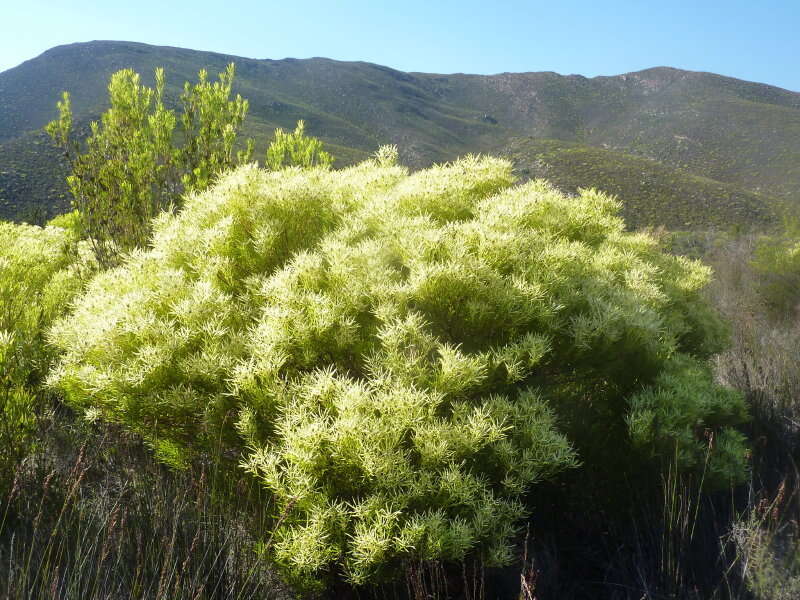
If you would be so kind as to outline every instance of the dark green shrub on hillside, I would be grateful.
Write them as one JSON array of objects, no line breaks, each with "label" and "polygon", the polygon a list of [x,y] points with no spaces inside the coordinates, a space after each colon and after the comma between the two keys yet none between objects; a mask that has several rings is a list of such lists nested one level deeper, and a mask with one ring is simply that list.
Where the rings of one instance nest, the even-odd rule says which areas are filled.
[{"label": "dark green shrub on hillside", "polygon": [[29,451],[36,422],[36,409],[41,400],[40,386],[56,353],[46,343],[45,334],[52,321],[66,311],[69,302],[79,290],[90,270],[91,261],[86,256],[88,248],[80,244],[75,233],[53,225],[45,228],[0,222],[0,493],[7,483],[10,473],[18,462]]},{"label": "dark green shrub on hillside", "polygon": [[[288,573],[309,584],[326,571],[341,569],[353,583],[370,581],[406,560],[458,560],[479,554],[491,565],[512,560],[511,541],[526,509],[523,499],[533,484],[577,466],[582,457],[606,453],[610,430],[630,462],[682,453],[684,468],[702,468],[694,458],[700,444],[709,451],[705,463],[727,483],[743,477],[745,445],[730,428],[745,418],[741,397],[718,390],[707,378],[696,386],[707,398],[684,391],[687,380],[707,374],[705,359],[721,347],[722,327],[701,296],[711,271],[699,263],[663,254],[649,235],[625,233],[615,199],[591,190],[570,199],[539,180],[514,188],[509,161],[472,157],[410,175],[395,163],[396,154],[384,149],[375,159],[342,171],[288,168],[273,173],[246,166],[224,177],[211,190],[188,196],[180,214],[163,214],[156,223],[151,250],[134,252],[121,267],[97,276],[70,316],[54,325],[51,339],[66,354],[50,380],[91,417],[121,423],[143,435],[162,459],[179,466],[208,451],[235,457],[275,495],[276,527],[269,549]],[[671,404],[690,410],[688,418],[649,418],[648,414],[670,414]],[[706,430],[725,444],[707,445]]]},{"label": "dark green shrub on hillside", "polygon": [[[642,392],[633,396],[628,421],[632,441],[667,459],[673,459],[682,470],[695,470],[713,487],[723,487],[732,483],[743,474],[741,470],[742,454],[746,447],[745,436],[733,428],[749,418],[740,392],[716,385],[709,370],[691,359],[679,355],[669,363],[652,385]],[[713,449],[713,460],[709,460],[709,449]]]}]

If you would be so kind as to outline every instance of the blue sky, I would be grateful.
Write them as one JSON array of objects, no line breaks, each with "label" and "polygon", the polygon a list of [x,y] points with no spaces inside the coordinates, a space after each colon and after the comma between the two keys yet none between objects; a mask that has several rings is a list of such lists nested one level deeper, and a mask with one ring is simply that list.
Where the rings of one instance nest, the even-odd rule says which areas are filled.
[{"label": "blue sky", "polygon": [[161,0],[138,0],[91,2],[84,0],[7,0],[0,9],[0,70],[8,69],[56,45],[95,39],[116,39],[208,50],[256,58],[271,58],[324,56],[342,60],[364,60],[408,71],[490,73],[509,71],[555,71],[563,74],[610,75],[661,65],[714,72],[800,91],[800,0],[614,0],[482,1],[464,0],[340,1],[196,0],[192,2]]}]

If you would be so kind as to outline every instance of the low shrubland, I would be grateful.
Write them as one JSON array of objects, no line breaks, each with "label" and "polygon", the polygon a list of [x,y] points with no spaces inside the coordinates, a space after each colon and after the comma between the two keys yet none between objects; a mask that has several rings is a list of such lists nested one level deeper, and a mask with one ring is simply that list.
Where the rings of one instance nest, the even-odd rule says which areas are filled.
[{"label": "low shrubland", "polygon": [[[248,163],[252,143],[235,159],[235,138],[248,103],[231,99],[232,67],[215,83],[185,85],[181,116],[163,106],[164,72],[149,90],[131,70],[115,74],[110,89],[112,105],[83,147],[72,143],[68,96],[49,131],[70,151],[75,211],[42,227],[0,223],[0,595],[11,598],[279,598],[316,592],[332,597],[485,598],[791,598],[800,589],[798,439],[800,412],[797,231],[750,234],[629,232],[616,199],[593,189],[566,195],[541,179],[518,185],[508,160],[473,156],[413,173],[397,164],[397,149],[383,146],[369,161],[335,172],[319,140],[305,136],[302,120],[292,134],[278,130],[266,154],[266,169]],[[691,209],[693,181],[668,191]]]},{"label": "low shrubland", "polygon": [[[293,582],[312,589],[339,577],[357,585],[385,580],[412,564],[480,560],[486,566],[514,562],[514,544],[540,486],[573,472],[588,482],[628,480],[651,490],[670,467],[695,478],[710,490],[745,480],[747,445],[737,428],[749,418],[742,396],[714,383],[708,359],[725,345],[726,329],[703,295],[711,271],[698,262],[663,253],[651,235],[625,232],[617,201],[591,189],[569,198],[540,180],[515,187],[510,163],[499,159],[470,157],[409,175],[385,148],[374,159],[344,170],[286,168],[271,173],[248,165],[224,176],[210,190],[186,196],[183,210],[157,219],[150,248],[133,251],[119,267],[98,274],[49,335],[62,357],[49,377],[50,388],[63,394],[69,406],[91,422],[116,424],[141,437],[164,464],[190,471],[211,458],[234,480],[246,472],[269,492],[271,519],[260,535],[264,550]],[[609,485],[583,491],[609,506],[623,501],[626,491]]]},{"label": "low shrubland", "polygon": [[800,473],[797,467],[800,451],[800,332],[797,319],[798,287],[792,282],[797,279],[798,265],[796,258],[797,230],[789,218],[789,225],[781,232],[723,240],[713,246],[708,255],[719,276],[710,291],[734,327],[730,346],[715,359],[718,380],[744,392],[753,415],[748,434],[754,440],[752,467],[746,495],[734,517],[728,538],[735,549],[735,567],[741,574],[748,593],[758,600],[794,598],[800,588],[800,529]]}]

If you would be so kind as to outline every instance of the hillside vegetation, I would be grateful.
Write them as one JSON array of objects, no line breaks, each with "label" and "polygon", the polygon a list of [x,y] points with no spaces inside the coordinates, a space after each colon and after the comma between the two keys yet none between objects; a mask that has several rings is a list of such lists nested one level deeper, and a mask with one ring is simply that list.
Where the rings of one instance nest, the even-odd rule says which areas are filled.
[{"label": "hillside vegetation", "polygon": [[[213,456],[233,457],[274,495],[271,555],[300,588],[319,587],[336,571],[353,584],[376,583],[415,561],[457,562],[478,557],[489,567],[514,561],[513,541],[528,510],[523,500],[533,486],[582,465],[589,478],[629,476],[649,488],[677,452],[679,470],[703,475],[709,487],[726,487],[745,478],[746,443],[735,427],[748,418],[740,394],[713,384],[707,358],[721,347],[724,329],[702,296],[710,271],[699,263],[663,254],[648,235],[625,233],[615,200],[595,191],[571,199],[539,181],[516,186],[507,160],[472,157],[409,175],[387,148],[374,159],[341,171],[290,168],[268,173],[247,165],[226,176],[206,192],[189,195],[180,214],[164,214],[156,223],[151,250],[134,252],[123,265],[96,276],[69,316],[55,324],[50,337],[64,355],[49,379],[70,405],[91,419],[121,424],[142,437],[160,459],[179,469]],[[711,448],[702,435],[716,436]]]},{"label": "hillside vegetation", "polygon": [[[99,115],[105,107],[106,83],[114,71],[129,67],[141,73],[149,86],[155,67],[164,66],[167,77],[166,102],[178,103],[182,81],[191,80],[202,67],[217,74],[232,60],[237,66],[237,91],[251,102],[243,134],[256,140],[256,155],[261,156],[275,127],[291,129],[298,119],[305,119],[309,133],[322,139],[338,159],[339,167],[356,163],[385,142],[399,145],[402,162],[416,169],[470,152],[504,152],[513,138],[528,136],[578,143],[595,148],[606,148],[656,161],[640,163],[680,170],[680,177],[705,177],[707,185],[698,186],[686,208],[674,204],[674,221],[699,223],[699,212],[714,213],[722,200],[721,212],[761,224],[763,216],[747,208],[737,211],[725,205],[726,185],[736,206],[753,204],[744,198],[751,192],[796,203],[800,182],[800,95],[769,86],[707,74],[660,68],[614,77],[587,78],[546,73],[499,74],[490,76],[407,73],[368,63],[348,63],[322,59],[257,60],[196,51],[123,42],[94,42],[57,47],[0,75],[0,200],[0,217],[18,218],[31,212],[30,203],[45,203],[44,213],[50,214],[63,205],[64,186],[54,166],[54,154],[32,146],[38,138],[30,134],[54,118],[58,90],[68,90],[74,101],[77,130]],[[573,177],[581,187],[598,186],[587,172]],[[660,213],[650,213],[638,223],[663,226]],[[638,190],[640,178],[629,177],[625,189]]]},{"label": "hillside vegetation", "polygon": [[783,203],[774,197],[745,190],[734,185],[691,174],[684,170],[670,167],[656,161],[613,150],[557,140],[535,138],[511,139],[505,153],[514,162],[518,174],[525,178],[544,178],[566,192],[575,193],[582,187],[595,187],[622,199],[622,214],[628,227],[636,229],[657,224],[672,230],[769,228],[777,224]]},{"label": "hillside vegetation", "polygon": [[[243,61],[244,87],[271,78],[270,94],[288,90],[300,117],[337,129],[338,146],[308,135],[305,120],[273,131],[263,115],[250,123],[260,147],[240,138],[250,104],[235,93],[233,64],[212,83],[204,70],[180,92],[167,71],[156,69],[154,89],[130,68],[115,72],[108,88],[111,106],[84,136],[96,105],[82,88],[63,95],[47,131],[65,154],[40,152],[41,131],[27,128],[39,102],[21,82],[30,70],[65,81],[82,70],[166,54],[182,69],[220,55],[108,42],[61,47],[0,76],[0,101],[14,106],[0,120],[11,134],[1,142],[11,168],[0,171],[0,183],[32,200],[0,204],[35,224],[66,208],[44,157],[69,163],[73,211],[40,225],[0,222],[0,596],[14,600],[52,598],[187,600],[316,598],[449,599],[790,600],[800,588],[800,378],[800,225],[792,219],[792,170],[774,180],[750,148],[775,158],[765,140],[792,151],[773,125],[793,134],[796,95],[765,86],[663,68],[595,80],[547,73],[491,76],[405,74],[373,65],[327,61]],[[694,126],[707,152],[673,151],[672,142],[689,143],[680,127],[730,102],[744,123],[731,134],[710,116]],[[404,167],[396,146],[384,145],[368,156],[373,136],[409,136]],[[466,141],[482,152],[435,164]]]},{"label": "hillside vegetation", "polygon": [[[800,577],[791,556],[800,534],[793,523],[799,508],[790,466],[796,453],[797,330],[766,318],[758,306],[796,314],[797,290],[778,285],[798,275],[796,240],[787,235],[759,239],[754,264],[738,238],[709,237],[719,274],[709,291],[711,271],[699,262],[664,253],[651,235],[626,232],[617,200],[592,190],[570,198],[540,180],[517,184],[508,160],[474,157],[410,174],[386,147],[371,160],[343,170],[289,167],[270,172],[248,165],[227,174],[208,190],[187,195],[183,209],[159,216],[150,249],[131,251],[117,268],[98,272],[89,246],[77,238],[78,215],[63,216],[46,228],[4,223],[0,251],[0,290],[6,297],[0,352],[5,443],[0,472],[4,511],[0,527],[0,580],[8,597],[267,598],[404,594],[411,598],[683,598],[790,599]],[[710,290],[733,324],[733,342],[705,296]]]}]

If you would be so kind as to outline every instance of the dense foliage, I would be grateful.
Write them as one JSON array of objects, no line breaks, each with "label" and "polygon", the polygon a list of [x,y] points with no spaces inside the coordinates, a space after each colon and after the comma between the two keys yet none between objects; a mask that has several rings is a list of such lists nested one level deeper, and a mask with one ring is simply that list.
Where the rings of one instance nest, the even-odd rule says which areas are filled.
[{"label": "dense foliage", "polygon": [[746,417],[741,397],[715,387],[704,360],[722,346],[723,328],[701,295],[711,272],[700,263],[663,254],[649,235],[625,233],[616,200],[591,189],[569,198],[540,180],[515,187],[509,161],[472,157],[412,174],[396,164],[396,151],[384,147],[374,159],[344,170],[290,168],[269,172],[247,165],[223,177],[211,190],[186,196],[183,211],[158,217],[150,250],[133,252],[120,267],[97,275],[70,315],[53,326],[52,341],[65,353],[50,381],[91,418],[121,423],[142,435],[162,459],[178,468],[203,452],[233,457],[275,494],[276,525],[270,548],[287,573],[309,584],[329,569],[341,569],[352,582],[368,582],[405,560],[434,559],[459,560],[476,553],[490,564],[508,563],[517,525],[527,511],[524,497],[534,483],[553,477],[591,456],[608,454],[610,444],[628,461],[608,469],[680,455],[682,468],[709,470],[717,481],[738,481],[745,473],[745,445],[732,428]]},{"label": "dense foliage", "polygon": [[333,163],[333,157],[323,149],[323,144],[319,139],[306,136],[304,120],[299,120],[293,133],[286,133],[280,128],[276,129],[273,140],[267,149],[265,164],[268,168],[275,170],[293,166],[309,168],[318,166],[327,167]]},{"label": "dense foliage", "polygon": [[67,91],[58,105],[59,117],[45,128],[56,143],[65,150],[72,171],[67,180],[73,199],[73,207],[80,212],[85,231],[91,241],[98,260],[103,266],[115,264],[120,252],[143,246],[149,237],[151,220],[163,210],[179,203],[183,192],[206,189],[214,175],[237,164],[248,161],[252,152],[252,141],[244,152],[234,153],[236,138],[248,109],[248,102],[239,96],[230,100],[235,68],[232,62],[215,83],[208,82],[206,70],[199,71],[199,82],[193,86],[186,82],[180,101],[182,110],[179,116],[164,104],[165,77],[163,69],[155,69],[155,90],[141,84],[139,74],[130,69],[121,70],[112,75],[108,88],[110,107],[99,120],[91,123],[91,134],[86,141],[85,152],[74,138],[71,102]]},{"label": "dense foliage", "polygon": [[91,271],[91,262],[86,256],[86,248],[79,243],[73,229],[51,226],[44,228],[0,222],[0,492],[7,483],[10,472],[30,448],[36,423],[36,409],[43,403],[39,387],[56,353],[46,342],[45,334],[52,321],[62,314]]}]

